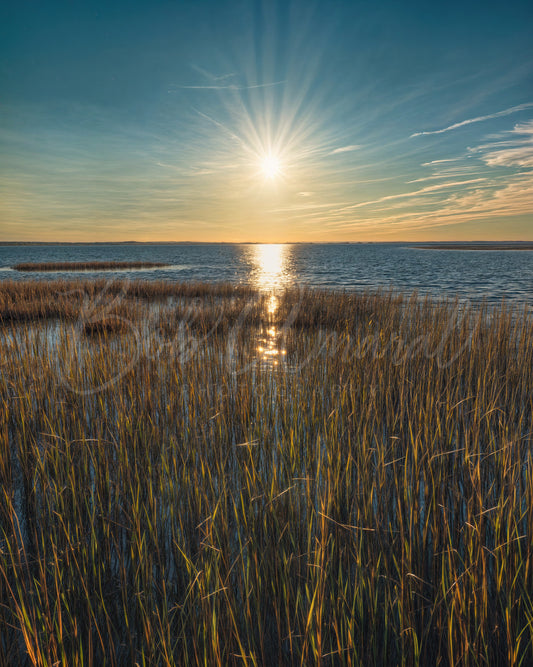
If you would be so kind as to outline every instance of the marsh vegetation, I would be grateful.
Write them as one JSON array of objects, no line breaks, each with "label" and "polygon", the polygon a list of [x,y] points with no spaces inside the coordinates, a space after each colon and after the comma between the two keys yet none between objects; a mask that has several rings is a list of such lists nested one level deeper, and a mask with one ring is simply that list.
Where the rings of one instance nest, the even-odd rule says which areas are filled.
[{"label": "marsh vegetation", "polygon": [[533,324],[530,311],[506,306],[468,308],[452,301],[436,303],[389,292],[359,294],[291,289],[274,295],[247,287],[104,282],[0,283],[0,489],[0,664],[322,665],[415,664],[468,665],[527,665],[533,653]]},{"label": "marsh vegetation", "polygon": [[99,261],[73,262],[26,262],[15,264],[12,268],[17,271],[34,272],[78,271],[101,270],[115,270],[141,268],[155,268],[167,266],[167,264],[159,262],[133,261]]}]

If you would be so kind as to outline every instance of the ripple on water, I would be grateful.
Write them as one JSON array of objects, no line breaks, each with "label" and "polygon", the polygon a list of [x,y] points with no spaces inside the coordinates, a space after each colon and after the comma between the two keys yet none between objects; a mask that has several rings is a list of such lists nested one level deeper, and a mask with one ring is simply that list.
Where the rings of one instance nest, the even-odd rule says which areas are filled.
[{"label": "ripple on water", "polygon": [[[40,280],[94,278],[155,280],[248,283],[265,290],[281,289],[294,285],[307,285],[313,287],[349,289],[370,289],[389,288],[409,292],[417,290],[438,298],[460,296],[475,302],[496,302],[504,298],[533,305],[533,252],[500,250],[474,251],[455,250],[435,252],[401,244],[193,244],[187,245],[173,244],[127,245],[87,244],[83,245],[29,246],[0,246],[0,280]],[[169,265],[165,267],[107,272],[45,273],[30,276],[10,269],[15,264],[21,262],[48,262],[52,261],[139,261],[162,262]]]}]

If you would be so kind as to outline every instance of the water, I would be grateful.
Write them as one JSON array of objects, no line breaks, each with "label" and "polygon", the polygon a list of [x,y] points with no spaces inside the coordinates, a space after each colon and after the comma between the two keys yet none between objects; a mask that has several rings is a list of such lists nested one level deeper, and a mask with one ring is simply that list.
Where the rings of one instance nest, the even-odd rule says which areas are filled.
[{"label": "water", "polygon": [[[27,246],[0,246],[0,279],[47,280],[61,278],[85,278],[108,277],[154,280],[248,283],[267,289],[296,285],[332,288],[359,289],[392,288],[408,292],[415,290],[434,297],[458,297],[462,300],[497,302],[504,298],[510,301],[533,305],[533,251],[487,250],[476,251],[423,249],[412,244],[304,244],[282,245],[240,244],[102,244]],[[141,261],[164,262],[170,266],[140,270],[29,273],[14,271],[10,267],[19,262],[54,262],[58,261]]]}]

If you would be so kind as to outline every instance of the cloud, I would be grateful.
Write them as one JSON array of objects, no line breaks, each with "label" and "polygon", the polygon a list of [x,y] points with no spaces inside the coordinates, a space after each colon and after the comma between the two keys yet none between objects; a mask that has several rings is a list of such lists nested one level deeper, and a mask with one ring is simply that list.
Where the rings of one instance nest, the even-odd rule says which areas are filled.
[{"label": "cloud", "polygon": [[488,166],[495,167],[512,167],[533,168],[533,120],[523,123],[517,124],[509,134],[515,135],[515,138],[481,146],[475,149],[477,153],[485,151],[481,158]]},{"label": "cloud", "polygon": [[209,83],[193,85],[177,85],[171,86],[170,92],[175,89],[204,90],[247,90],[259,88],[265,88],[283,84],[286,81],[278,81],[266,83],[245,85],[232,82],[237,77],[237,73],[229,73],[221,75],[216,75],[197,65],[193,64],[190,66],[205,79]]},{"label": "cloud", "polygon": [[419,183],[443,179],[446,178],[459,178],[468,175],[480,174],[487,173],[478,170],[474,171],[474,170],[458,170],[454,172],[448,172],[439,174],[435,174],[430,176],[425,177],[406,181],[407,184]]},{"label": "cloud", "polygon": [[221,75],[216,75],[201,67],[195,64],[191,64],[191,68],[198,72],[204,77],[209,80],[213,82],[218,82],[226,80],[234,77],[237,75],[234,73],[229,73]]},{"label": "cloud", "polygon": [[424,195],[429,194],[452,187],[457,187],[485,181],[485,178],[477,178],[464,181],[459,181],[439,184],[425,187],[421,189],[414,191],[385,196],[378,199],[359,203],[344,207],[342,210],[349,210],[369,206],[387,201]]},{"label": "cloud", "polygon": [[335,149],[329,153],[331,155],[343,153],[357,150],[361,148],[361,145],[348,145],[346,146],[340,147]]},{"label": "cloud", "polygon": [[423,163],[422,164],[421,166],[430,166],[438,164],[453,162],[461,160],[462,158],[457,157],[455,158],[441,159]]},{"label": "cloud", "polygon": [[431,131],[424,131],[413,133],[410,138],[419,136],[428,135],[441,134],[467,125],[505,116],[533,107],[533,103],[527,103],[520,105],[503,110],[496,113],[464,120],[449,126],[445,128]]},{"label": "cloud", "polygon": [[[270,210],[271,213],[288,213],[298,211],[312,211],[320,209],[331,209],[333,212],[338,206],[344,207],[346,204],[346,202],[330,202],[332,203],[315,204],[317,203],[303,204],[295,204],[284,207],[275,208]],[[342,208],[336,210],[343,210]]]},{"label": "cloud", "polygon": [[242,85],[233,84],[213,85],[181,85],[175,86],[176,89],[185,90],[232,90],[236,91],[247,90],[277,86],[286,83],[285,80],[260,84]]},{"label": "cloud", "polygon": [[368,216],[353,221],[343,220],[324,220],[323,224],[333,230],[341,231],[374,230],[378,228],[384,232],[396,232],[402,230],[424,230],[499,217],[504,218],[527,215],[531,212],[533,205],[533,178],[530,172],[516,176],[494,188],[481,186],[463,194],[454,193],[439,203],[438,209],[432,211],[396,213],[392,210],[390,216],[377,218]]},{"label": "cloud", "polygon": [[471,177],[475,175],[485,175],[488,173],[486,168],[477,163],[475,164],[462,166],[458,165],[451,167],[433,171],[433,173],[427,176],[406,181],[407,184],[424,182],[448,178],[458,178]]},{"label": "cloud", "polygon": [[531,145],[510,149],[491,152],[486,154],[483,159],[488,166],[516,166],[529,168],[533,168],[533,142]]},{"label": "cloud", "polygon": [[[468,153],[459,157],[432,161],[427,163],[433,173],[427,177],[414,180],[413,183],[431,179],[446,179],[445,182],[421,184],[418,189],[382,196],[368,201],[334,202],[322,205],[303,204],[278,210],[291,225],[301,225],[308,234],[322,234],[325,229],[335,233],[401,234],[405,231],[413,232],[463,224],[482,224],[486,221],[497,222],[501,225],[506,224],[514,217],[530,216],[533,209],[533,119],[513,125],[511,129],[468,149]],[[508,172],[501,167],[513,167]],[[459,160],[468,160],[462,166]]]}]

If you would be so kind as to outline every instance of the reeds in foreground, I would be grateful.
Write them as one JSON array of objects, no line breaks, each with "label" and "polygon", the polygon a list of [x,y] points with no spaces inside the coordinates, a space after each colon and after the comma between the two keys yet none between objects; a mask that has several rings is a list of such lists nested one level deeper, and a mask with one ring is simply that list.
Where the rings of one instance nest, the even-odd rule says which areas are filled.
[{"label": "reeds in foreground", "polygon": [[[505,306],[469,310],[389,293],[364,295],[291,290],[277,296],[275,309],[264,295],[224,288],[156,287],[139,283],[113,305],[131,324],[120,336],[103,328],[96,337],[85,338],[73,314],[60,325],[25,322],[0,328],[0,600],[0,664],[301,665],[529,665],[533,654],[533,330],[530,312]],[[276,339],[277,364],[265,362],[258,353],[259,337]],[[150,313],[140,303],[155,297],[179,294]],[[0,288],[4,307],[10,308],[9,291],[39,289],[14,285]],[[94,284],[77,285],[97,300]]]}]

